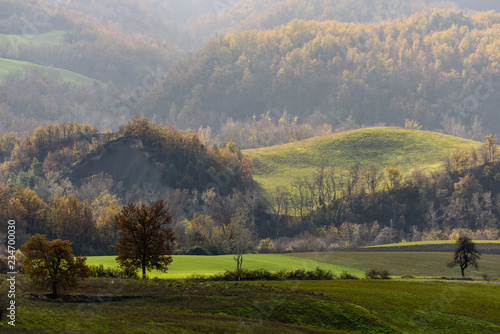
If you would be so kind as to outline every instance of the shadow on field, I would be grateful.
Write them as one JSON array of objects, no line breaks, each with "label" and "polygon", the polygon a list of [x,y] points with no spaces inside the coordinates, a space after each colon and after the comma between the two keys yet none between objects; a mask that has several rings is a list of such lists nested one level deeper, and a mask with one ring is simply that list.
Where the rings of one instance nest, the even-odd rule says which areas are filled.
[{"label": "shadow on field", "polygon": [[55,297],[50,294],[35,294],[31,293],[26,295],[27,299],[42,301],[54,302],[67,303],[105,303],[122,301],[146,298],[150,298],[152,296],[137,296],[139,295],[131,296],[112,296],[78,295],[62,295]]}]

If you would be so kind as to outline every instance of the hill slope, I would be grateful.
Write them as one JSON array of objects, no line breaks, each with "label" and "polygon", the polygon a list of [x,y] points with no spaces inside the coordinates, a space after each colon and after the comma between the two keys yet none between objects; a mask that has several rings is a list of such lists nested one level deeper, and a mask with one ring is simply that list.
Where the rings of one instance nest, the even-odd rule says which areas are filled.
[{"label": "hill slope", "polygon": [[49,32],[33,35],[11,34],[0,34],[0,40],[6,40],[15,45],[22,44],[29,44],[34,46],[38,46],[45,43],[50,44],[56,45],[61,44],[64,40],[65,33],[69,31],[63,30],[55,30]]},{"label": "hill slope", "polygon": [[[163,82],[148,94],[149,99],[142,107],[145,115],[166,123],[174,122],[179,127],[197,128],[201,125],[208,125],[217,130],[220,125],[220,115],[237,120],[244,120],[271,110],[286,111],[304,121],[315,113],[322,114],[330,125],[351,116],[356,123],[371,125],[375,124],[402,125],[406,119],[417,120],[425,129],[435,130],[451,119],[469,129],[476,118],[485,131],[497,134],[500,122],[496,107],[499,102],[497,94],[485,94],[483,100],[470,107],[460,103],[468,98],[474,100],[475,89],[480,85],[479,77],[489,80],[491,88],[497,84],[499,72],[496,66],[500,59],[496,41],[500,24],[500,15],[495,13],[466,15],[453,10],[426,10],[409,17],[376,24],[307,21],[295,20],[271,30],[238,31],[225,37],[212,40],[192,57],[172,68],[164,78]],[[487,50],[484,58],[478,50]],[[443,42],[443,36],[447,36],[447,43]]]},{"label": "hill slope", "polygon": [[10,71],[14,71],[23,70],[28,66],[38,66],[47,72],[53,71],[60,77],[63,82],[72,82],[78,84],[85,85],[92,84],[95,80],[80,74],[64,69],[46,66],[39,65],[29,62],[0,58],[0,83],[6,78]]},{"label": "hill slope", "polygon": [[403,173],[408,172],[417,167],[424,170],[431,170],[437,168],[442,162],[444,157],[449,156],[454,150],[461,149],[467,150],[479,146],[478,142],[432,132],[392,127],[380,127],[354,130],[282,145],[243,151],[253,159],[254,169],[254,179],[268,192],[278,186],[289,186],[295,178],[310,175],[321,167],[343,171],[347,171],[357,163],[362,168],[373,163],[382,168],[390,166],[398,167]]}]

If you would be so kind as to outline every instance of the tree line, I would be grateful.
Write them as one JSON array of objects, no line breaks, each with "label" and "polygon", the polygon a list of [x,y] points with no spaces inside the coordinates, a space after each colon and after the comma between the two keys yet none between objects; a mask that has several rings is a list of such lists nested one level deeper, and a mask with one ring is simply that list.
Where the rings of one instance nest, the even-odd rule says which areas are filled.
[{"label": "tree line", "polygon": [[148,104],[142,107],[146,115],[156,114],[162,122],[175,118],[177,126],[196,128],[202,123],[209,125],[216,131],[221,127],[220,114],[239,120],[246,120],[275,109],[282,113],[285,109],[291,117],[298,116],[302,121],[315,112],[324,116],[328,123],[335,124],[351,116],[356,124],[386,124],[403,125],[406,119],[418,121],[424,129],[445,131],[457,135],[479,138],[482,130],[495,133],[498,121],[496,112],[498,78],[496,28],[498,24],[498,14],[491,12],[468,14],[453,10],[427,9],[411,16],[377,23],[343,23],[336,21],[321,22],[296,20],[270,30],[239,31],[210,41],[194,56],[171,69],[161,85],[149,94]]},{"label": "tree line", "polygon": [[[308,243],[311,251],[315,247],[325,249],[339,247],[352,247],[412,240],[430,240],[455,239],[464,233],[479,239],[495,239],[499,238],[500,202],[497,192],[500,169],[497,140],[490,134],[480,149],[470,151],[458,150],[445,160],[440,170],[428,173],[415,169],[405,176],[395,167],[382,168],[372,165],[362,168],[354,165],[348,172],[320,169],[311,176],[297,179],[291,187],[277,188],[269,198],[270,219],[266,227],[267,234],[274,238],[273,249],[277,242],[281,244],[281,249],[286,249],[285,243],[294,244],[301,249],[307,248],[303,243]],[[288,238],[296,236],[299,232],[303,235],[295,241]]]},{"label": "tree line", "polygon": [[[3,162],[0,166],[0,199],[1,217],[18,221],[20,240],[27,239],[30,235],[43,234],[50,238],[59,238],[71,240],[77,254],[105,254],[110,252],[116,241],[116,232],[112,221],[122,205],[142,200],[150,202],[159,197],[167,199],[178,230],[184,230],[184,219],[191,219],[195,213],[208,212],[222,224],[230,225],[236,217],[249,216],[253,200],[249,195],[253,189],[251,159],[243,155],[234,144],[204,146],[194,132],[180,130],[152,123],[145,118],[138,116],[126,123],[116,132],[99,133],[97,129],[85,124],[64,122],[38,127],[33,135],[26,135],[20,138],[16,133],[8,133],[0,138],[0,157]],[[138,139],[141,145],[135,149],[143,152],[158,163],[164,163],[161,184],[139,186],[127,189],[122,185],[123,181],[102,173],[84,178],[79,184],[73,184],[66,174],[91,155],[100,154],[107,143],[128,137]],[[235,222],[224,235],[230,240]],[[226,246],[221,252],[228,251]]]}]

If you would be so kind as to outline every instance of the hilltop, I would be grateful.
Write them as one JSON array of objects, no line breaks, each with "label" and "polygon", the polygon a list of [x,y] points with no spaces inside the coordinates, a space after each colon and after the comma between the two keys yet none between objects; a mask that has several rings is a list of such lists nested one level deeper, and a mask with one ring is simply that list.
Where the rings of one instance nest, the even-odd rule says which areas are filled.
[{"label": "hilltop", "polygon": [[374,127],[348,131],[287,144],[242,151],[253,159],[254,173],[254,178],[262,188],[268,191],[274,190],[277,186],[289,186],[295,178],[310,175],[322,167],[339,171],[347,171],[358,163],[361,168],[374,164],[382,168],[390,166],[397,167],[402,173],[407,173],[416,168],[429,171],[438,168],[446,157],[456,150],[468,150],[480,146],[479,142],[433,132],[393,127]]}]

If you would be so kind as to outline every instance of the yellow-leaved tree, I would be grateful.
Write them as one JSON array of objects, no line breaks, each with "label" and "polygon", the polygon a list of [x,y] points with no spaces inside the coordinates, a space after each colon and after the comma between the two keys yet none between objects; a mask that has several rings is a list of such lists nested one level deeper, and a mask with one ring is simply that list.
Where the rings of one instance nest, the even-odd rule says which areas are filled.
[{"label": "yellow-leaved tree", "polygon": [[53,297],[58,296],[61,292],[66,291],[77,290],[80,280],[90,277],[90,270],[86,263],[86,257],[75,257],[72,252],[70,241],[58,239],[50,241],[44,235],[36,234],[28,239],[28,241],[21,248],[25,256],[22,263],[30,278],[37,287],[44,289],[50,288],[52,292]]}]

